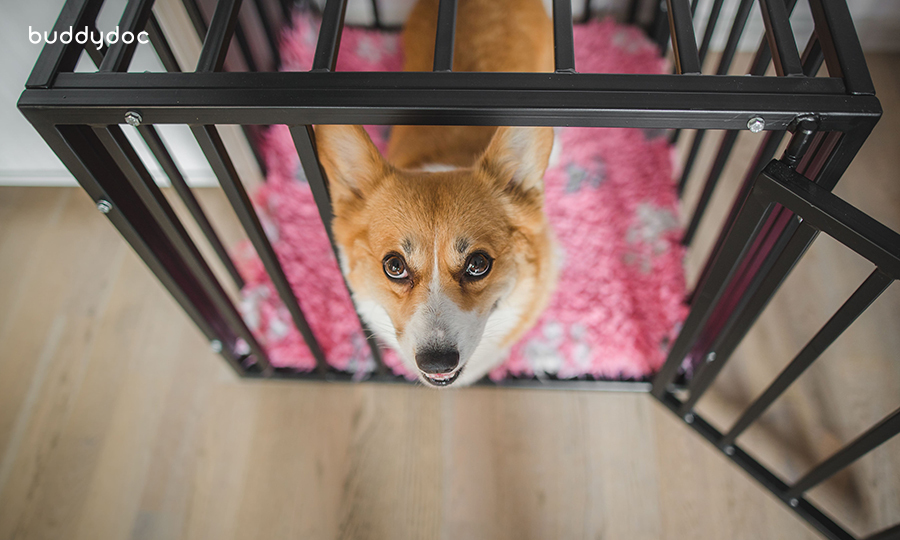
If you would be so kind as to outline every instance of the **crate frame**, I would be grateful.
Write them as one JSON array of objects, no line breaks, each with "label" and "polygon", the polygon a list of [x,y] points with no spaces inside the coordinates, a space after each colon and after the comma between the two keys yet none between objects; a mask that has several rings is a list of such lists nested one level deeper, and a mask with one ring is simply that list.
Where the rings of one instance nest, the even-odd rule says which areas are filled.
[{"label": "crate frame", "polygon": [[[727,75],[754,1],[740,0],[716,73],[704,74],[703,65],[724,2],[712,2],[699,48],[694,29],[698,1],[670,0],[652,5],[647,31],[665,52],[671,41],[675,73],[664,75],[578,74],[574,54],[571,2],[553,0],[555,73],[460,73],[452,71],[456,0],[440,0],[433,73],[343,73],[334,71],[347,0],[326,0],[312,71],[290,73],[258,72],[239,0],[219,0],[207,22],[196,0],[183,0],[203,45],[196,67],[180,66],[152,10],[154,0],[129,0],[119,24],[123,31],[145,31],[168,73],[126,73],[137,43],[99,47],[57,43],[45,45],[17,106],[219,353],[242,377],[351,382],[355,377],[329,368],[257,217],[216,125],[288,125],[331,243],[331,209],[326,180],[316,154],[314,124],[426,124],[613,127],[671,129],[673,142],[683,130],[695,130],[678,189],[685,189],[706,130],[726,130],[689,223],[683,243],[690,244],[741,130],[766,131],[689,303],[691,310],[661,369],[651,380],[621,381],[518,378],[477,384],[501,387],[649,392],[829,539],[856,539],[805,498],[802,494],[900,431],[900,409],[790,486],[736,445],[737,438],[879,294],[900,275],[900,236],[830,193],[880,118],[881,110],[845,0],[809,0],[816,29],[802,53],[796,46],[789,19],[797,0],[758,0],[766,32],[747,76]],[[877,269],[732,428],[722,435],[693,409],[783,281],[820,231],[830,234],[877,265]],[[123,122],[135,125],[238,289],[244,283],[154,125],[188,124],[300,332],[317,361],[317,370],[306,373],[275,369],[120,127]],[[103,0],[67,0],[54,29],[93,28]],[[261,20],[272,58],[278,61],[276,28],[291,16],[286,3],[275,18],[269,0],[248,0]],[[371,333],[368,342],[379,369],[366,380],[393,383],[406,382],[385,369]],[[251,72],[223,72],[229,54],[240,54]],[[98,67],[97,73],[74,73],[80,55],[87,53]],[[870,536],[870,540],[900,537],[899,525]],[[633,0],[627,13],[636,23],[643,3]],[[779,160],[774,155],[788,132],[791,139]],[[377,0],[371,0],[376,27],[381,27]],[[823,61],[830,76],[816,77]],[[678,388],[687,389],[687,398],[676,398]],[[777,76],[764,76],[771,62]],[[233,37],[240,52],[228,52]]]}]

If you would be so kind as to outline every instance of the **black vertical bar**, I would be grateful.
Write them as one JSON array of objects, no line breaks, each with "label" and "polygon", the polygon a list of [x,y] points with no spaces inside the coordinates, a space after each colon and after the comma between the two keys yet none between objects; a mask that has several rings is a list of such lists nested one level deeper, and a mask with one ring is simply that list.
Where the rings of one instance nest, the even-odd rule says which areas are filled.
[{"label": "black vertical bar", "polygon": [[654,378],[652,392],[654,396],[661,399],[674,379],[684,360],[694,345],[730,280],[758,232],[761,225],[772,212],[773,205],[762,203],[751,189],[749,196],[744,200],[733,226],[729,229],[721,250],[713,255],[715,259],[708,277],[699,285],[692,302],[691,309],[678,336],[668,352],[667,358],[662,368]]},{"label": "black vertical bar", "polygon": [[[703,189],[681,243],[685,245],[690,245],[695,235],[718,181],[719,180],[736,141],[739,131],[730,130],[725,132],[715,159],[703,188]],[[703,140],[699,137],[694,140]]]},{"label": "black vertical bar", "polygon": [[776,70],[777,76],[795,76],[803,74],[800,58],[790,24],[788,13],[783,0],[759,0],[762,12],[766,37]]},{"label": "black vertical bar", "polygon": [[202,13],[196,0],[181,0],[194,27],[197,34],[201,38],[207,34],[208,29]]},{"label": "black vertical bar", "polygon": [[141,125],[137,129],[147,144],[152,153],[170,180],[173,186],[234,282],[238,289],[242,289],[244,285],[243,279],[216,232],[180,171],[178,167],[155,128],[149,125]]},{"label": "black vertical bar", "polygon": [[803,68],[804,74],[808,77],[815,77],[819,70],[824,60],[824,55],[819,41],[814,31],[813,32],[801,57],[803,62]]},{"label": "black vertical bar", "polygon": [[851,464],[870,451],[900,432],[900,408],[887,417],[810,471],[790,487],[789,495],[797,496],[809,490]]},{"label": "black vertical bar", "polygon": [[[582,17],[581,18],[581,22],[584,23],[589,21],[591,17],[592,7],[592,0],[584,0]],[[631,2],[631,8],[633,11],[635,2]]]},{"label": "black vertical bar", "polygon": [[433,71],[440,72],[447,72],[452,71],[457,8],[457,0],[440,0],[436,30]]},{"label": "black vertical bar", "polygon": [[[714,33],[724,0],[714,0],[710,10],[699,51],[699,63],[701,70],[705,60],[712,37]],[[703,137],[703,130],[696,131],[689,155],[684,167],[681,180],[679,184],[679,194],[682,193],[688,176],[693,165],[694,160],[699,149],[699,144]],[[670,144],[675,144],[680,136],[681,130],[676,128],[673,132],[670,138]],[[691,6],[693,12],[697,5],[695,1]]]},{"label": "black vertical bar", "polygon": [[574,43],[573,32],[573,20],[571,8],[571,0],[553,0],[553,21],[554,33],[555,71],[558,73],[575,73]]},{"label": "black vertical bar", "polygon": [[687,0],[667,0],[669,23],[677,72],[681,74],[701,74],[701,67],[691,15],[691,8]]},{"label": "black vertical bar", "polygon": [[379,29],[383,27],[383,24],[380,15],[380,11],[378,3],[378,0],[371,0],[371,3],[375,28]]},{"label": "black vertical bar", "polygon": [[791,362],[771,384],[745,411],[719,443],[723,447],[733,444],[737,437],[759,417],[866,309],[870,306],[891,283],[893,279],[876,269],[870,275],[796,356]]},{"label": "black vertical bar", "polygon": [[[243,279],[218,236],[186,182],[178,167],[155,128],[145,124],[137,128],[148,147],[163,169],[176,191],[231,277],[238,289],[242,289],[244,285]],[[178,64],[152,13],[146,22],[149,36],[162,62],[168,71],[178,71]],[[103,59],[102,53],[97,52],[101,55],[98,63],[102,63]]]},{"label": "black vertical bar", "polygon": [[311,71],[334,71],[337,59],[346,9],[346,0],[327,0],[324,11],[319,33],[318,40]]},{"label": "black vertical bar", "polygon": [[753,4],[753,0],[740,0],[730,32],[717,69],[717,75],[727,75],[737,49],[740,39],[742,35]]},{"label": "black vertical bar", "polygon": [[[84,46],[79,44],[74,40],[68,44],[63,44],[58,37],[53,44],[44,44],[37,61],[26,83],[26,88],[49,88],[53,83],[58,73],[62,71],[73,71]],[[93,29],[95,25],[95,20],[104,0],[67,0],[62,9],[52,31],[58,36],[63,32],[72,29],[77,30],[86,27]]]},{"label": "black vertical bar", "polygon": [[234,32],[234,36],[238,44],[238,47],[246,63],[248,71],[253,72],[259,71],[253,52],[242,26],[239,22],[236,25]]},{"label": "black vertical bar", "polygon": [[[689,153],[682,170],[682,174],[677,188],[679,196],[681,196],[685,189],[694,165],[705,135],[706,130],[696,130],[691,145]],[[674,143],[676,137],[673,137],[672,143]]]},{"label": "black vertical bar", "polygon": [[829,0],[810,0],[810,6],[815,25],[815,32],[822,47],[830,76],[843,78],[847,91],[851,94],[874,95],[875,91],[857,35],[846,2]]},{"label": "black vertical bar", "polygon": [[212,168],[251,242],[258,254],[283,303],[290,313],[296,327],[303,337],[316,362],[320,372],[326,371],[327,367],[324,355],[308,324],[300,306],[275,252],[265,233],[248,197],[215,126],[190,126],[193,133]]},{"label": "black vertical bar", "polygon": [[775,246],[765,259],[760,269],[753,277],[748,289],[753,292],[743,294],[740,298],[737,307],[732,311],[713,342],[707,350],[716,356],[707,354],[705,358],[711,360],[700,365],[688,386],[689,396],[682,404],[681,415],[689,412],[714,381],[737,347],[741,340],[783,281],[786,276],[809,246],[817,233],[815,229],[805,224],[800,224],[797,232],[797,223],[794,219],[790,233],[778,236],[779,231],[767,230],[766,234],[771,238],[775,238]]},{"label": "black vertical bar", "polygon": [[183,227],[169,204],[125,136],[120,126],[95,127],[94,132],[116,164],[124,179],[130,184],[165,235],[173,247],[193,274],[212,303],[233,331],[246,342],[263,370],[271,373],[271,367],[264,351],[248,328],[209,267]]},{"label": "black vertical bar", "polygon": [[112,205],[106,216],[192,320],[208,340],[220,340],[224,346],[221,354],[240,375],[253,367],[245,368],[231,347],[236,337],[203,291],[202,287],[175,250],[129,183],[121,180],[117,173],[116,165],[93,131],[87,126],[54,126],[37,117],[25,113],[35,128],[94,201],[106,200]]},{"label": "black vertical bar", "polygon": [[[817,230],[805,223],[798,222],[790,211],[778,205],[778,211],[772,215],[763,228],[767,236],[756,241],[736,273],[736,277],[724,293],[721,305],[714,308],[713,320],[718,323],[708,325],[697,335],[700,350],[716,352],[715,362],[702,364],[691,383],[691,395],[683,404],[685,412],[691,409],[722,368],[768,303],[787,275],[815,238]],[[870,131],[872,126],[861,126],[852,132],[845,134],[832,147],[833,137],[822,137],[818,150],[806,154],[798,167],[799,173],[815,178],[817,184],[827,190],[831,190]],[[768,166],[776,169],[787,167],[779,162],[773,162]],[[756,260],[762,261],[758,268],[753,268]],[[761,184],[757,180],[754,189]]]},{"label": "black vertical bar", "polygon": [[[741,201],[747,196],[756,178],[766,165],[773,157],[784,136],[784,132],[778,131],[767,131],[763,142],[760,146],[756,156],[751,165],[747,170],[736,200]],[[817,45],[818,41],[814,33],[802,56],[806,76],[814,76],[822,62],[821,50]],[[717,253],[724,239],[725,233],[734,221],[740,204],[734,204],[711,253]],[[712,257],[707,262],[701,274],[701,281],[711,268]],[[682,177],[682,182],[686,182],[686,177]],[[678,187],[683,190],[683,184]]]},{"label": "black vertical bar", "polygon": [[669,35],[668,9],[667,0],[658,0],[657,8],[654,12],[654,17],[651,23],[651,30],[650,34],[660,51],[660,54],[665,55],[668,47]]},{"label": "black vertical bar", "polygon": [[169,72],[180,72],[181,68],[176,58],[155,17],[152,13],[147,23],[147,32],[152,45],[165,69]]},{"label": "black vertical bar", "polygon": [[281,65],[281,59],[276,27],[278,27],[277,23],[273,23],[270,18],[270,14],[263,4],[261,0],[253,0],[255,7],[260,18],[269,48],[270,53],[274,61],[276,72]]},{"label": "black vertical bar", "polygon": [[[315,137],[312,126],[291,126],[290,130],[307,180],[316,202],[317,208],[330,242],[336,260],[340,261],[337,246],[334,239],[332,228],[333,212],[324,171],[321,166],[319,161],[315,143]],[[360,317],[357,310],[357,316],[374,360],[379,374],[386,374],[386,367],[382,360],[378,343],[371,331]],[[344,279],[345,286],[349,290],[345,277]]]},{"label": "black vertical bar", "polygon": [[702,66],[706,57],[718,20],[724,0],[714,0],[708,17],[706,26],[699,50],[699,61],[701,66]]},{"label": "black vertical bar", "polygon": [[235,29],[242,0],[219,0],[212,18],[204,40],[196,70],[198,72],[216,72],[222,69],[231,39]]},{"label": "black vertical bar", "polygon": [[[153,0],[129,0],[124,11],[119,23],[120,39],[110,46],[99,69],[102,72],[122,72],[127,71],[138,44],[137,36],[144,28],[151,13]],[[136,38],[127,45],[122,38],[125,32],[129,32]]]},{"label": "black vertical bar", "polygon": [[[641,0],[630,0],[628,12],[626,22],[631,25],[636,25],[638,22],[638,13],[641,2]],[[590,2],[587,3],[590,4]]]},{"label": "black vertical bar", "polygon": [[[93,41],[89,40],[85,45],[85,49],[95,66],[99,69],[108,48],[105,42],[98,47]],[[98,32],[95,27],[89,27],[88,31],[95,34]]]}]

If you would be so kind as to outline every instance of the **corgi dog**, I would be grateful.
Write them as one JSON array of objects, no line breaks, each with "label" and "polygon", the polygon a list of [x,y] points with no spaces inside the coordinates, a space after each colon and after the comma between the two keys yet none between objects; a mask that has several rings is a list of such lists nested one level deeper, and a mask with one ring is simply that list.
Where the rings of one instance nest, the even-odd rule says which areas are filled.
[{"label": "corgi dog", "polygon": [[[509,349],[535,322],[551,296],[557,276],[553,236],[543,210],[543,179],[554,141],[552,128],[441,126],[394,126],[385,160],[361,126],[318,125],[315,131],[318,154],[327,177],[334,215],[332,228],[342,269],[362,318],[379,337],[397,351],[408,368],[429,386],[467,385],[480,379],[505,359]],[[458,0],[454,71],[553,71],[552,26],[541,0]],[[431,71],[439,0],[419,0],[404,29],[405,71]]]}]

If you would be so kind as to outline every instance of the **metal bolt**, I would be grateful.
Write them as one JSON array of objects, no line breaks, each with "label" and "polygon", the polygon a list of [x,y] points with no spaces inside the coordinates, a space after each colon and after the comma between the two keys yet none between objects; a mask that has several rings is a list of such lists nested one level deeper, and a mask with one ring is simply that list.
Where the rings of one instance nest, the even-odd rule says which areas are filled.
[{"label": "metal bolt", "polygon": [[724,448],[724,452],[729,456],[733,456],[735,452],[735,449],[733,445],[729,445]]},{"label": "metal bolt", "polygon": [[758,133],[762,131],[765,127],[765,120],[761,117],[753,117],[748,121],[747,126],[750,131],[754,133]]},{"label": "metal bolt", "polygon": [[221,341],[216,339],[217,340],[212,340],[210,343],[211,350],[215,353],[221,353],[223,349],[223,345]]},{"label": "metal bolt", "polygon": [[684,416],[684,421],[689,424],[692,424],[694,420],[694,415],[691,413],[689,413]]},{"label": "metal bolt", "polygon": [[108,200],[103,199],[96,201],[96,207],[101,213],[106,214],[110,212],[112,208],[112,204]]},{"label": "metal bolt", "polygon": [[125,115],[125,119],[126,123],[134,127],[138,127],[142,121],[142,117],[139,112],[133,111],[128,111]]},{"label": "metal bolt", "polygon": [[238,339],[235,343],[234,348],[234,353],[239,356],[242,356],[250,354],[251,350],[248,343],[242,339]]},{"label": "metal bolt", "polygon": [[792,507],[796,508],[799,504],[799,500],[796,498],[791,498],[789,501],[789,505]]},{"label": "metal bolt", "polygon": [[706,356],[705,361],[706,363],[710,363],[716,360],[716,354],[715,352],[711,352]]}]

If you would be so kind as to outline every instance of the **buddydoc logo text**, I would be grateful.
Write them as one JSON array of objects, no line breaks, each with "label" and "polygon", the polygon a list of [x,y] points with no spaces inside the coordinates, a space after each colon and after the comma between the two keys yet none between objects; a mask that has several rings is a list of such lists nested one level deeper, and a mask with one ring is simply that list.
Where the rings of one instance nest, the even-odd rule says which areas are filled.
[{"label": "buddydoc logo text", "polygon": [[29,26],[29,41],[33,44],[53,44],[58,41],[63,44],[69,44],[73,42],[83,45],[89,41],[99,48],[104,44],[113,45],[120,40],[127,45],[136,42],[143,44],[149,43],[149,36],[147,32],[143,31],[136,34],[130,31],[125,31],[120,34],[118,26],[112,31],[106,33],[86,27],[76,32],[71,26],[68,30],[60,32],[55,31],[42,33]]}]

